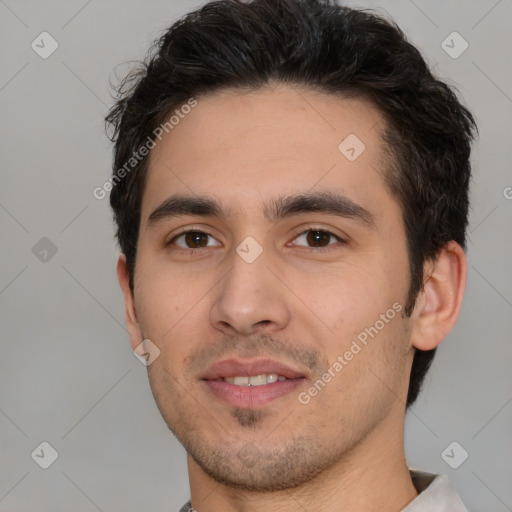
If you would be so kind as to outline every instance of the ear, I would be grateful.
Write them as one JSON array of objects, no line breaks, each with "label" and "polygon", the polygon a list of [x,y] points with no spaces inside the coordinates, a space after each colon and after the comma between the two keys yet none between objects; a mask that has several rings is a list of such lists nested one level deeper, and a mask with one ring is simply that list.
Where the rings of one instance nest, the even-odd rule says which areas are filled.
[{"label": "ear", "polygon": [[142,343],[143,339],[142,331],[138,322],[134,304],[133,294],[129,284],[129,275],[125,255],[121,254],[118,260],[117,267],[117,273],[120,286],[123,294],[125,309],[125,320],[131,341],[131,345],[133,350]]},{"label": "ear", "polygon": [[465,289],[467,276],[467,263],[465,254],[461,246],[454,241],[450,241],[443,247],[435,261],[429,263],[425,272],[426,278],[423,288],[418,295],[413,313],[412,332],[411,339],[414,347],[424,351],[436,348],[451,330],[455,324],[459,314]]}]

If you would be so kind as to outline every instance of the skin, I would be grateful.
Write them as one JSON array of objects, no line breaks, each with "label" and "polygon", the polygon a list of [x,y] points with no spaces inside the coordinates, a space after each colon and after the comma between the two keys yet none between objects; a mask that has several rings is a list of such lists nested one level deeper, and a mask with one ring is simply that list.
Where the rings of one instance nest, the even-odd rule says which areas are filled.
[{"label": "skin", "polygon": [[[133,350],[147,337],[160,349],[160,355],[147,369],[154,397],[164,420],[187,450],[192,506],[200,512],[338,510],[391,512],[401,510],[417,496],[405,462],[403,433],[406,399],[414,347],[425,350],[436,347],[456,323],[467,277],[464,251],[453,241],[445,246],[436,260],[425,263],[425,285],[409,318],[397,314],[307,405],[297,400],[349,347],[358,334],[371,326],[397,302],[404,307],[410,279],[405,233],[399,205],[386,187],[383,177],[386,165],[382,147],[383,116],[365,100],[343,98],[281,84],[250,92],[225,91],[198,98],[198,105],[152,151],[143,200],[133,294],[130,289],[124,255],[118,259],[118,277],[124,296],[127,322]],[[307,378],[297,390],[258,408],[229,406],[212,395],[199,378],[213,363],[231,357],[245,358],[270,357],[304,372]],[[371,212],[375,225],[320,212],[300,213],[274,222],[264,216],[264,205],[278,196],[327,191],[342,194]],[[172,194],[208,195],[230,210],[225,217],[188,215],[148,222],[150,214]],[[337,149],[340,142],[353,132],[367,147],[352,163]],[[247,263],[235,250],[248,235],[254,238],[264,251],[253,263]],[[210,234],[198,239],[175,238],[185,230],[202,230]],[[314,238],[308,230],[323,230],[331,233]]]}]

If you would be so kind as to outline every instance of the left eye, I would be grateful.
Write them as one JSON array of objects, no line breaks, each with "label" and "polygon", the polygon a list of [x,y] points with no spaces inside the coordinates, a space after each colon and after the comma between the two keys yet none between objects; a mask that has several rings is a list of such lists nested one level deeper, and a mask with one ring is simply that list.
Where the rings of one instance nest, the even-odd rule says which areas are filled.
[{"label": "left eye", "polygon": [[175,243],[179,247],[186,249],[194,249],[218,245],[218,243],[209,243],[208,236],[214,241],[216,240],[213,237],[207,233],[199,231],[187,231],[173,238],[170,243]]},{"label": "left eye", "polygon": [[303,245],[313,247],[325,247],[329,245],[332,245],[331,240],[333,239],[339,242],[344,242],[341,238],[328,231],[322,230],[310,229],[300,234],[295,240],[303,242],[296,245]]}]

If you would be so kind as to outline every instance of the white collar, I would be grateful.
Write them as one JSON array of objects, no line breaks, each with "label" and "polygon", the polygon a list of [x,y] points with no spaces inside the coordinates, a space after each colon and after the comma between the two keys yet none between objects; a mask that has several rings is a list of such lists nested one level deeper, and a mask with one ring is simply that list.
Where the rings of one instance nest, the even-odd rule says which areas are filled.
[{"label": "white collar", "polygon": [[448,477],[443,474],[438,475],[410,469],[411,478],[419,494],[413,501],[402,510],[402,512],[431,512],[435,509],[435,512],[469,512],[450,483]]}]

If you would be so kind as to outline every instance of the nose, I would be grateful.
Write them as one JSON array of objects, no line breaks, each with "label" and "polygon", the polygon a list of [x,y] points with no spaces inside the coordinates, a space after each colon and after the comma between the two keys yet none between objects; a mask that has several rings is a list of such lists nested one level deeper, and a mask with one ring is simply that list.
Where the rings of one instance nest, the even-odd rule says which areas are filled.
[{"label": "nose", "polygon": [[268,267],[264,253],[254,262],[248,264],[235,251],[232,260],[232,267],[216,289],[216,294],[210,313],[210,321],[214,328],[226,334],[233,335],[247,335],[254,334],[262,330],[266,332],[274,332],[284,328],[290,322],[290,313],[286,299],[286,288]]}]

